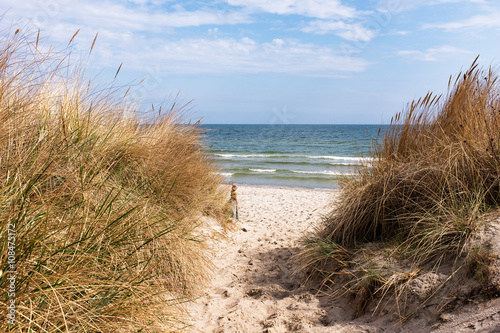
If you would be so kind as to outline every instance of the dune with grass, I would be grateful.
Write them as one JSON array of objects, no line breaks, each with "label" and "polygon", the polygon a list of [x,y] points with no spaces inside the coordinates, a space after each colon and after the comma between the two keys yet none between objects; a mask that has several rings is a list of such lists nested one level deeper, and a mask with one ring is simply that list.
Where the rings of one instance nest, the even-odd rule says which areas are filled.
[{"label": "dune with grass", "polygon": [[[168,331],[185,327],[186,315],[184,303],[199,293],[207,281],[211,267],[203,240],[203,215],[223,222],[226,208],[219,191],[220,180],[216,168],[202,148],[200,131],[194,126],[182,124],[182,110],[172,108],[147,119],[135,111],[137,106],[112,86],[101,88],[85,78],[80,65],[72,62],[70,50],[59,50],[41,43],[39,34],[30,34],[17,30],[5,33],[0,41],[0,216],[1,277],[0,314],[4,331],[12,332],[146,332]],[[15,312],[8,308],[14,303]]]},{"label": "dune with grass", "polygon": [[301,267],[308,271],[310,280],[320,280],[324,291],[335,297],[352,297],[356,317],[366,314],[391,316],[402,323],[424,316],[437,323],[447,317],[446,313],[471,303],[485,303],[498,297],[500,292],[499,233],[500,173],[500,90],[497,73],[492,68],[485,70],[478,68],[476,60],[470,69],[449,80],[449,92],[446,96],[428,95],[409,104],[406,110],[394,117],[386,133],[382,134],[371,165],[361,169],[357,177],[345,179],[337,206],[326,217],[314,234],[303,239],[303,249],[300,255]]}]

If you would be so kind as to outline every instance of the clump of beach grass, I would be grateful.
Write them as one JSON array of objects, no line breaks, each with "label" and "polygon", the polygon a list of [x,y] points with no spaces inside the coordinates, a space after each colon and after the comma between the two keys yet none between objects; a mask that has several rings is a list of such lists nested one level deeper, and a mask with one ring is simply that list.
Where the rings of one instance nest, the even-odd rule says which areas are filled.
[{"label": "clump of beach grass", "polygon": [[[5,324],[11,299],[15,301],[15,319],[2,328],[8,332],[67,332],[71,331],[126,332],[168,331],[185,326],[186,314],[182,304],[193,297],[204,286],[211,268],[202,234],[202,215],[211,214],[223,221],[225,208],[219,190],[221,180],[215,166],[204,151],[199,127],[182,124],[181,110],[175,107],[146,119],[135,113],[136,106],[113,88],[100,89],[85,79],[78,66],[71,63],[69,54],[40,44],[39,36],[15,30],[4,34],[0,41],[0,246],[1,262],[0,290],[7,291],[13,275],[15,279],[15,294],[2,292],[0,296],[0,316]],[[15,254],[10,267],[7,255],[9,247]]]},{"label": "clump of beach grass", "polygon": [[[469,243],[484,223],[482,214],[493,207],[497,207],[500,201],[500,90],[497,73],[492,69],[484,70],[477,67],[477,58],[470,69],[450,79],[448,94],[444,97],[429,93],[423,98],[411,102],[405,110],[394,117],[373,153],[373,162],[360,170],[357,176],[343,181],[339,202],[315,234],[304,241],[300,268],[309,270],[310,277],[321,277],[324,285],[343,285],[336,290],[342,294],[346,291],[357,294],[361,291],[365,297],[359,297],[358,310],[365,308],[366,297],[377,295],[381,297],[390,294],[396,297],[397,311],[402,318],[407,318],[408,313],[402,304],[406,302],[407,288],[424,268],[436,272],[444,261],[453,263],[454,275],[465,267],[482,278],[488,277],[487,258],[483,250],[477,248],[468,254],[466,250],[474,246]],[[433,292],[442,287],[443,282]]]}]

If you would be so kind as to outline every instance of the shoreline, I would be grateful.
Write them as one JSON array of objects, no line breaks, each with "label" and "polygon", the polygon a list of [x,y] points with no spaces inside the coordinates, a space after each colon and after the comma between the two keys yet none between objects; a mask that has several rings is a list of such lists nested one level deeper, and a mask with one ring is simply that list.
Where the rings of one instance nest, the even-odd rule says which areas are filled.
[{"label": "shoreline", "polygon": [[302,190],[317,191],[334,192],[338,192],[338,194],[341,190],[340,186],[337,188],[310,187],[302,186],[291,186],[283,185],[261,184],[257,184],[239,183],[235,181],[233,182],[229,182],[223,181],[221,184],[224,186],[231,186],[232,184],[236,184],[240,189],[240,187],[263,188],[278,189],[287,190],[287,189],[294,190]]}]

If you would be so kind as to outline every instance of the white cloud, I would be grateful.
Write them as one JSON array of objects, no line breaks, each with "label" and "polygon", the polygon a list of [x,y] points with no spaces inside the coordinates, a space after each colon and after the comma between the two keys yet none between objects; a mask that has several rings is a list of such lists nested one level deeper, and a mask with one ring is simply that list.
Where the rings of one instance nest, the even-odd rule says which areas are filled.
[{"label": "white cloud", "polygon": [[411,33],[410,31],[398,30],[400,31],[390,31],[390,32],[386,34],[389,35],[396,35],[405,36]]},{"label": "white cloud", "polygon": [[487,15],[477,15],[465,20],[453,22],[438,24],[427,24],[422,27],[427,29],[434,28],[443,29],[447,31],[453,31],[467,29],[473,29],[496,28],[500,28],[500,12],[496,11],[491,13]]},{"label": "white cloud", "polygon": [[259,43],[247,37],[239,39],[226,38],[212,39],[183,39],[179,41],[164,42],[161,48],[147,50],[147,55],[128,64],[137,67],[144,66],[144,63],[156,63],[165,71],[169,73],[177,73],[190,74],[209,73],[223,74],[232,73],[284,73],[303,76],[316,76],[331,77],[364,71],[370,63],[360,58],[343,56],[332,49],[311,44],[307,44],[294,40],[275,39],[270,42]]},{"label": "white cloud", "polygon": [[12,19],[21,17],[31,19],[36,26],[48,29],[55,22],[63,22],[76,24],[82,27],[91,27],[95,29],[111,29],[153,31],[159,31],[163,29],[207,25],[237,24],[250,22],[250,18],[240,10],[227,10],[208,8],[201,8],[197,10],[189,11],[181,8],[174,10],[167,10],[151,2],[135,0],[139,7],[128,7],[125,3],[116,1],[112,2],[108,1],[101,2],[94,0],[83,1],[69,0],[51,0],[44,2],[32,0],[19,1],[8,0],[0,6],[0,11],[7,10],[6,17]]},{"label": "white cloud", "polygon": [[286,15],[295,14],[310,17],[327,19],[330,18],[352,18],[358,16],[359,12],[353,7],[343,5],[340,0],[271,0],[225,0],[229,5],[236,6],[242,6],[252,10],[260,11],[282,15]]},{"label": "white cloud", "polygon": [[474,3],[487,4],[487,2],[483,0],[414,0],[410,1],[398,0],[379,0],[377,6],[377,10],[383,12],[389,12],[394,14],[402,12],[407,11],[413,10],[419,7],[426,6],[432,6],[450,3]]},{"label": "white cloud", "polygon": [[431,62],[438,61],[442,61],[447,59],[451,56],[455,56],[463,54],[470,54],[471,52],[467,50],[461,49],[449,45],[445,45],[437,48],[430,48],[424,51],[416,50],[402,50],[397,52],[397,55],[410,58],[414,60]]},{"label": "white cloud", "polygon": [[459,3],[463,2],[480,3],[487,3],[487,1],[483,0],[435,0],[430,2],[432,4],[450,3]]},{"label": "white cloud", "polygon": [[[267,42],[228,34],[228,29],[220,28],[224,25],[250,22],[250,10],[234,7],[202,7],[190,11],[180,6],[170,6],[171,10],[153,10],[157,4],[147,0],[133,0],[135,8],[127,7],[123,2],[90,0],[83,2],[72,0],[50,0],[44,3],[33,0],[18,1],[4,0],[13,6],[8,13],[9,23],[17,18],[32,15],[32,24],[37,28],[41,28],[42,36],[49,37],[51,43],[67,43],[75,31],[81,29],[75,41],[75,49],[87,52],[96,33],[100,35],[93,52],[95,59],[94,63],[101,68],[117,68],[120,63],[124,63],[122,70],[144,71],[149,65],[168,73],[188,74],[207,73],[223,74],[234,73],[285,73],[294,75],[334,77],[364,71],[371,63],[359,57],[344,55],[337,49],[275,35],[266,38]],[[245,2],[251,6],[278,6],[274,9],[280,13],[294,13],[315,16],[355,16],[355,10],[341,5],[339,1],[314,0],[304,1],[280,0],[268,5],[266,1],[250,0]],[[371,38],[360,25],[338,23],[342,25],[335,33],[348,40],[362,40]],[[176,34],[180,27],[205,25],[209,25],[202,35]],[[236,0],[227,0],[235,3],[244,1]],[[57,6],[52,6],[51,1],[57,2]]]},{"label": "white cloud", "polygon": [[308,25],[301,29],[304,32],[320,34],[333,33],[339,36],[344,39],[351,41],[360,41],[367,42],[373,39],[376,35],[375,31],[364,28],[362,24],[356,23],[353,24],[340,21],[324,21],[318,20],[316,21],[311,21]]}]

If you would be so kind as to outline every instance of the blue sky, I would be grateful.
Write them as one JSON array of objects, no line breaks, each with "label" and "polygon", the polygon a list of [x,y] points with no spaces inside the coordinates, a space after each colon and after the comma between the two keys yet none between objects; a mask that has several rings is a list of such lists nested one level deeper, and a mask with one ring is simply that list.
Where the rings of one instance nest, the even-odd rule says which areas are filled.
[{"label": "blue sky", "polygon": [[202,123],[323,124],[357,124],[386,123],[410,101],[432,91],[445,94],[449,77],[468,67],[479,54],[481,67],[498,66],[500,62],[500,2],[492,0],[219,0],[193,1],[155,0],[106,1],[96,0],[1,0],[0,11],[5,13],[1,23],[5,30],[12,27],[39,29],[48,42],[57,45],[66,45],[74,33],[80,29],[73,46],[76,53],[88,50],[96,33],[100,34],[89,63],[89,74],[99,73],[98,79],[103,82],[112,81],[117,68],[123,63],[116,84],[125,84],[147,78],[133,93],[133,97],[147,104],[169,103],[176,95],[180,104],[191,101],[188,117],[194,120],[202,118]]}]

